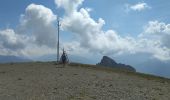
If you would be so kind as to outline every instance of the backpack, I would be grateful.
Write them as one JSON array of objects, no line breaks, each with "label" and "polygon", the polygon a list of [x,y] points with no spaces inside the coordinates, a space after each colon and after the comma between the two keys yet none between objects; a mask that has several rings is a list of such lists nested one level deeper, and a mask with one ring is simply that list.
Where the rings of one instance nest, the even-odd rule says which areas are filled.
[{"label": "backpack", "polygon": [[64,53],[62,56],[62,61],[65,62],[66,62],[66,55]]}]

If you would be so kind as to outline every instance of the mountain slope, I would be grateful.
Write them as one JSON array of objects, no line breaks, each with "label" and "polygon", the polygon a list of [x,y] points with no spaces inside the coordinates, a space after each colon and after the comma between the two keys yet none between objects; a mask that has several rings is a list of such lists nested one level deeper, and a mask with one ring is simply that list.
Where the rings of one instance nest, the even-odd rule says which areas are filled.
[{"label": "mountain slope", "polygon": [[[84,57],[72,55],[68,55],[68,56],[70,62],[74,62],[86,64],[93,64],[96,62],[92,59],[89,59]],[[49,55],[45,55],[33,58],[35,61],[56,61],[57,59],[57,55],[55,54],[47,54]]]},{"label": "mountain slope", "polygon": [[142,54],[125,55],[120,56],[116,57],[114,57],[115,60],[119,62],[132,65],[137,71],[137,72],[148,73],[146,74],[151,74],[159,76],[161,76],[165,77],[170,78],[170,62],[165,62],[158,60],[154,58],[150,58],[149,55],[150,54],[144,54],[140,53]]},{"label": "mountain slope", "polygon": [[0,63],[4,63],[17,62],[28,62],[33,61],[27,58],[15,56],[8,56],[0,55]]}]

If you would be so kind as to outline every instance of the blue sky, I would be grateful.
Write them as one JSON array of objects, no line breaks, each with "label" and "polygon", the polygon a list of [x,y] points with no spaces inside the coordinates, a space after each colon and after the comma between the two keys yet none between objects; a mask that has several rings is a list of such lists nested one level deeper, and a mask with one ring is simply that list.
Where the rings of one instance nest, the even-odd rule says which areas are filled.
[{"label": "blue sky", "polygon": [[0,27],[3,28],[9,25],[9,26],[14,27],[16,27],[18,25],[19,21],[20,15],[25,12],[25,9],[29,4],[34,3],[38,4],[42,4],[49,7],[55,11],[56,11],[55,7],[56,8],[53,0],[40,0],[42,1],[36,0],[18,0],[20,1],[12,0],[13,1],[9,0],[1,0],[0,3],[1,8],[0,11],[1,12],[0,16],[0,20],[1,22]]},{"label": "blue sky", "polygon": [[[157,20],[162,21],[168,23],[170,23],[168,16],[170,16],[170,12],[167,10],[170,9],[170,1],[166,0],[167,1],[157,0],[125,0],[99,0],[85,0],[82,6],[85,7],[91,8],[94,10],[91,12],[91,16],[95,19],[97,19],[100,17],[104,19],[106,23],[106,24],[103,28],[105,29],[103,30],[110,29],[115,29],[121,33],[122,34],[130,34],[134,35],[138,34],[143,30],[142,28],[148,21],[153,20]],[[61,11],[63,10],[59,9],[56,9],[56,5],[55,5],[53,0],[40,0],[42,1],[36,0],[22,0],[18,1],[10,0],[1,0],[0,3],[1,8],[0,11],[1,12],[0,16],[0,20],[1,24],[0,23],[0,28],[4,28],[8,26],[13,28],[17,26],[19,22],[18,23],[21,14],[24,13],[26,7],[31,3],[40,4],[50,8],[54,13],[62,15]],[[125,12],[125,4],[135,4],[140,2],[144,2],[151,6],[151,9],[139,12],[132,11],[128,13]]]},{"label": "blue sky", "polygon": [[[49,49],[45,53],[41,53],[42,55],[50,52],[55,51],[55,46],[52,48],[50,43],[56,43],[56,32],[57,34],[56,20],[57,16],[60,16],[61,24],[61,41],[62,41],[61,45],[69,50],[76,55],[80,55],[80,52],[85,52],[84,54],[91,52],[97,52],[103,55],[110,55],[115,56],[125,54],[147,53],[151,54],[151,58],[156,58],[162,60],[169,60],[170,50],[168,43],[169,37],[169,25],[170,21],[169,17],[170,13],[168,10],[170,9],[170,1],[154,0],[106,0],[50,0],[22,0],[18,1],[10,0],[0,0],[0,15],[1,43],[1,50],[5,51],[7,48],[8,52],[4,54],[8,54],[10,52],[11,55],[20,55],[29,56],[39,52],[37,51],[38,47]],[[33,53],[27,49],[29,48],[31,50],[35,45],[37,48]],[[24,48],[18,48],[15,53],[12,49],[12,47],[22,47]],[[33,43],[24,47],[19,45],[24,45],[28,42]],[[78,50],[75,48],[81,48]],[[22,41],[24,36],[24,41]]]}]

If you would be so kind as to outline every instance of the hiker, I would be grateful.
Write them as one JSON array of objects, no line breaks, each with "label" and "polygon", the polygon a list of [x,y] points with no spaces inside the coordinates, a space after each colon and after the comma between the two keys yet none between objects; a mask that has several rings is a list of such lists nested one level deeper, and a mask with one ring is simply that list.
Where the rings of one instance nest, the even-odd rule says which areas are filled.
[{"label": "hiker", "polygon": [[63,65],[64,67],[67,62],[68,64],[68,58],[66,53],[63,48],[63,53],[60,59],[60,60]]}]

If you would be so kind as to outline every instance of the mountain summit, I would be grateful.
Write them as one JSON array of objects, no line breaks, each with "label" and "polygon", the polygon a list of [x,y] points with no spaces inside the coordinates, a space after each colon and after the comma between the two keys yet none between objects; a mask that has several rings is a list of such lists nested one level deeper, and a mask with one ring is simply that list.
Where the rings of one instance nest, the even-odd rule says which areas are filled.
[{"label": "mountain summit", "polygon": [[120,68],[124,69],[135,72],[136,71],[135,68],[132,67],[132,66],[119,63],[118,63],[109,57],[107,56],[103,56],[103,58],[102,58],[100,63],[99,63],[96,65],[109,67]]}]

